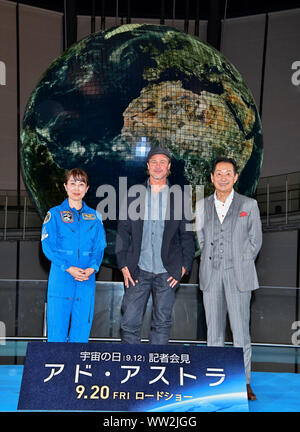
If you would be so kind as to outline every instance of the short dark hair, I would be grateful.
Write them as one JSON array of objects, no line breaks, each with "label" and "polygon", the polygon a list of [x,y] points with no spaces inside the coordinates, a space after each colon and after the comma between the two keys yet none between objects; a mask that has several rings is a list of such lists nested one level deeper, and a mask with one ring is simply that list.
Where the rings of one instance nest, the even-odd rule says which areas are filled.
[{"label": "short dark hair", "polygon": [[232,164],[234,169],[234,174],[237,174],[238,172],[238,167],[234,159],[225,157],[218,157],[213,161],[212,165],[211,172],[212,175],[215,171],[216,167],[218,163],[224,162]]},{"label": "short dark hair", "polygon": [[87,173],[83,170],[79,168],[74,168],[66,172],[65,176],[65,180],[64,183],[67,184],[67,183],[71,176],[72,177],[73,177],[75,181],[80,181],[86,183],[87,186],[89,186],[89,179]]}]

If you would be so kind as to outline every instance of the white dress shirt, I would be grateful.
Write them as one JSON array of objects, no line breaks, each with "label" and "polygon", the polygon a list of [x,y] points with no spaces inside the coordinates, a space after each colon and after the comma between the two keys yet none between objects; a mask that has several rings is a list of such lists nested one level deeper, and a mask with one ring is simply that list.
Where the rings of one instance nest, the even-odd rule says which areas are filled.
[{"label": "white dress shirt", "polygon": [[216,191],[215,190],[214,197],[214,201],[217,214],[219,218],[221,224],[222,224],[227,213],[229,209],[233,199],[234,195],[234,191],[232,188],[232,190],[226,199],[225,203],[222,203],[224,202],[218,200],[216,193]]}]

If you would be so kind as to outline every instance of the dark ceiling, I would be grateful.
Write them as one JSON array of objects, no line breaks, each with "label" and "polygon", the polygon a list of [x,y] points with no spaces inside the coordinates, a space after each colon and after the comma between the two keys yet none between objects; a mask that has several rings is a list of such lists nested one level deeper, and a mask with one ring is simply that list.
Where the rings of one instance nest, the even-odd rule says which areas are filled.
[{"label": "dark ceiling", "polygon": [[[270,12],[298,8],[300,7],[300,0],[206,0],[108,0],[23,0],[18,2],[15,0],[9,0],[15,3],[25,4],[56,11],[63,12],[65,2],[75,2],[77,15],[93,15],[93,11],[96,16],[116,16],[116,10],[119,17],[160,18],[170,19],[174,18],[179,19],[194,19],[198,16],[201,19],[208,19],[209,9],[209,4],[214,3],[219,5],[221,16],[229,18]],[[175,5],[175,17],[173,17]]]}]

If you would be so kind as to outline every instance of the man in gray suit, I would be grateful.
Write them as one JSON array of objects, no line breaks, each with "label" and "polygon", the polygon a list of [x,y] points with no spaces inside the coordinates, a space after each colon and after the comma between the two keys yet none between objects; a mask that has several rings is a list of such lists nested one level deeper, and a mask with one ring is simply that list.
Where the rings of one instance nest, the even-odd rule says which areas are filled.
[{"label": "man in gray suit", "polygon": [[254,262],[261,247],[262,241],[262,233],[260,215],[256,200],[241,195],[234,191],[233,187],[238,179],[237,167],[234,160],[225,158],[217,158],[214,163],[211,174],[211,180],[215,187],[215,193],[204,199],[204,207],[202,212],[197,211],[197,229],[199,245],[201,250],[200,276],[200,288],[203,292],[203,297],[207,326],[207,343],[211,346],[224,346],[226,323],[226,316],[228,311],[234,346],[243,347],[248,399],[255,401],[256,397],[250,386],[251,361],[250,316],[250,309],[251,291],[259,288],[257,276]]}]

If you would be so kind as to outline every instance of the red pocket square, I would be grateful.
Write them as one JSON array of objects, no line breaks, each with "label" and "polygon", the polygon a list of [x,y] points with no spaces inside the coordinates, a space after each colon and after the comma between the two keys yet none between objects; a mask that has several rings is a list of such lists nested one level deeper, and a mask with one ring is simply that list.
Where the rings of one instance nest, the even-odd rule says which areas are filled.
[{"label": "red pocket square", "polygon": [[248,213],[244,211],[242,211],[239,215],[239,217],[243,217],[248,215]]}]

